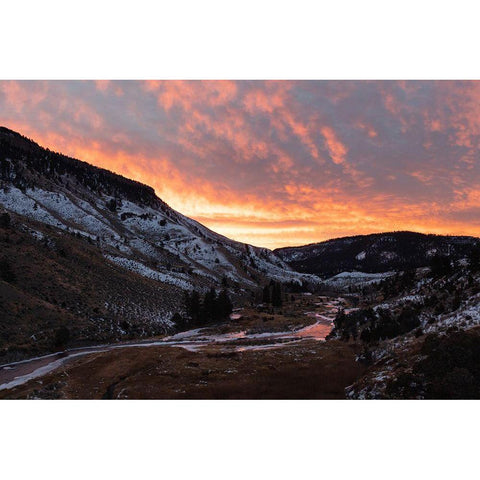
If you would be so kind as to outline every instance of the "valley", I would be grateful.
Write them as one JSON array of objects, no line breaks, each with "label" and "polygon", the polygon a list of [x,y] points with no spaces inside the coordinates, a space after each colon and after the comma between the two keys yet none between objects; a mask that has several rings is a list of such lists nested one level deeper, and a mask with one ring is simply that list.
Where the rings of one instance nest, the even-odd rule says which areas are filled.
[{"label": "valley", "polygon": [[267,314],[263,311],[250,308],[233,315],[239,317],[227,323],[183,332],[173,335],[141,342],[74,349],[52,355],[14,364],[0,366],[0,398],[344,398],[344,389],[360,376],[365,368],[355,360],[356,347],[338,342],[325,342],[339,308],[345,305],[345,299],[311,295],[296,295],[295,300],[285,305],[282,313]]},{"label": "valley", "polygon": [[44,148],[20,134],[0,126],[0,398],[259,398],[337,398],[360,399],[403,398],[480,398],[480,241],[476,237],[431,235],[414,232],[389,232],[340,238],[309,245],[271,250],[231,240],[172,209],[148,186]]}]

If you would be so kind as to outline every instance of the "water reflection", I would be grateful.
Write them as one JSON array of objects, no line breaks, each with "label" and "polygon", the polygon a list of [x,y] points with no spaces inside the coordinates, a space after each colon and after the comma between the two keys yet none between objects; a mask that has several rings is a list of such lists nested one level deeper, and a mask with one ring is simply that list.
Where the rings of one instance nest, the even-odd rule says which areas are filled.
[{"label": "water reflection", "polygon": [[[93,353],[97,353],[126,348],[143,348],[151,346],[163,346],[180,347],[192,351],[198,351],[204,348],[216,347],[227,351],[267,350],[275,348],[280,348],[310,339],[323,341],[333,328],[333,320],[340,305],[340,300],[330,300],[330,302],[321,304],[324,309],[323,314],[316,312],[304,312],[307,316],[315,318],[315,323],[294,331],[253,333],[249,334],[243,330],[222,334],[204,334],[205,329],[201,328],[179,333],[165,338],[161,340],[109,345],[102,345],[91,347],[82,347],[59,353],[31,359],[8,365],[0,365],[0,390],[23,384],[29,380],[43,376],[76,357]],[[232,315],[233,319],[241,318],[241,314],[237,311]]]}]

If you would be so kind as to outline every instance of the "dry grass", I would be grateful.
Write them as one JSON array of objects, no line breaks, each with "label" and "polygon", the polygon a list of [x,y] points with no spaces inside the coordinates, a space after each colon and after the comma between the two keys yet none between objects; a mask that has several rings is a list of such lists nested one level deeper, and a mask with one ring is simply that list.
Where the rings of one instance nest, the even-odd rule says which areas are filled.
[{"label": "dry grass", "polygon": [[271,350],[236,352],[225,352],[216,347],[200,352],[192,352],[176,347],[154,347],[123,349],[88,356],[66,365],[65,369],[53,373],[41,379],[41,383],[36,380],[11,390],[0,392],[0,398],[53,398],[88,399],[115,398],[156,399],[327,399],[344,398],[344,388],[352,383],[362,375],[364,368],[355,361],[354,346],[339,342],[319,342],[312,340]]},{"label": "dry grass", "polygon": [[[0,398],[55,398],[90,399],[113,398],[193,399],[324,399],[344,398],[344,389],[360,378],[366,369],[355,360],[357,345],[334,341],[324,342],[313,340],[285,344],[273,349],[236,351],[234,347],[244,345],[246,339],[238,339],[222,345],[214,344],[194,353],[178,347],[163,346],[120,349],[98,354],[89,355],[67,363],[64,368],[12,390],[0,392]],[[267,330],[271,332],[295,329],[311,324],[315,319],[306,315],[307,310],[325,313],[325,308],[317,303],[317,297],[296,296],[294,300],[272,314],[249,308],[243,310],[241,319],[227,324],[209,327],[205,334],[217,334],[244,330],[251,331]],[[248,344],[272,343],[270,339],[248,339]]]},{"label": "dry grass", "polygon": [[[0,259],[6,258],[15,275],[15,279],[10,283],[0,279],[0,363],[6,363],[58,350],[54,344],[55,331],[61,326],[67,326],[71,333],[71,346],[139,337],[145,332],[150,335],[161,332],[153,331],[146,315],[142,315],[142,309],[150,312],[175,311],[181,300],[181,292],[174,288],[124,270],[106,261],[96,246],[83,239],[38,225],[32,225],[50,238],[48,242],[36,240],[17,222],[9,228],[0,228]],[[119,326],[127,321],[126,334],[120,334]]]}]

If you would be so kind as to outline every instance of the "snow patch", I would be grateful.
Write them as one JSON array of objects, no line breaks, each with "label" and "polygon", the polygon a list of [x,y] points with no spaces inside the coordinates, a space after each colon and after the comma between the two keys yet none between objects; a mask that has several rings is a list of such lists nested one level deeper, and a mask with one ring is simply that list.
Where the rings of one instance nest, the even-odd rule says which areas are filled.
[{"label": "snow patch", "polygon": [[364,260],[366,257],[366,253],[367,252],[363,251],[358,254],[357,254],[355,258],[360,261]]}]

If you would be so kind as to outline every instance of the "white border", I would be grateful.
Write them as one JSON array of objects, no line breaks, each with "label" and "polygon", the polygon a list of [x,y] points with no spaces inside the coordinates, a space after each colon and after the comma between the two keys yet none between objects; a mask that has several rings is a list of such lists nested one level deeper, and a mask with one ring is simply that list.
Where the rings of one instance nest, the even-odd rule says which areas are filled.
[{"label": "white border", "polygon": [[475,402],[346,401],[342,402],[322,401],[291,402],[287,401],[122,401],[98,402],[79,401],[9,402],[1,403],[2,425],[0,448],[2,455],[2,477],[7,478],[68,478],[72,480],[90,478],[150,478],[241,479],[352,478],[356,479],[457,478],[473,478],[476,473],[475,467],[477,444],[473,435],[479,428],[478,414],[469,416],[467,428],[464,423],[466,410],[472,415]]},{"label": "white border", "polygon": [[0,30],[1,52],[0,79],[142,79],[146,78],[185,79],[478,79],[480,72],[477,49],[478,43],[478,1],[458,0],[453,4],[444,0],[404,0],[398,3],[379,0],[294,1],[248,0],[229,2],[224,0],[128,1],[85,0],[76,3],[59,0],[18,0],[2,4],[0,11],[2,22]]}]

